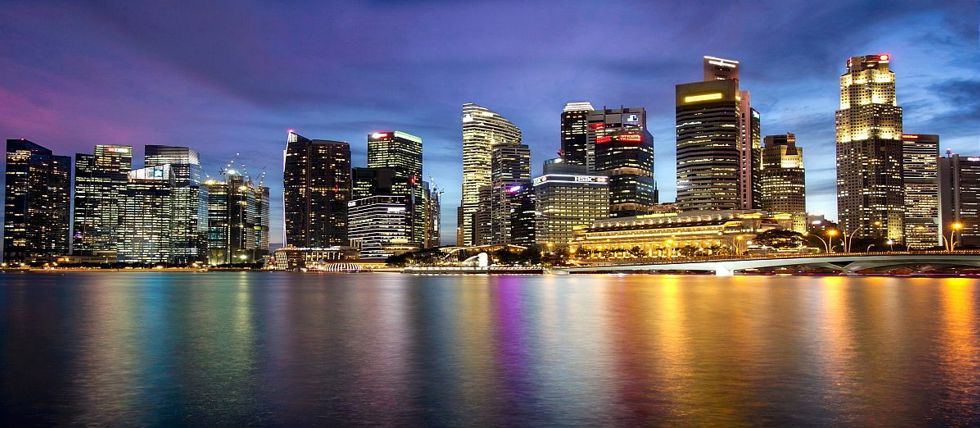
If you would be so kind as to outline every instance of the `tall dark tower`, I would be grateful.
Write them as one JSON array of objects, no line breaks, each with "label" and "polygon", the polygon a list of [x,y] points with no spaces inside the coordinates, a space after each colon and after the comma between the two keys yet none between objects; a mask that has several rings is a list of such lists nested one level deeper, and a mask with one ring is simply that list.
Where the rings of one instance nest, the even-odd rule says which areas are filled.
[{"label": "tall dark tower", "polygon": [[[411,226],[411,243],[419,247],[423,246],[425,238],[425,215],[423,180],[423,142],[420,137],[401,131],[377,131],[368,135],[367,156],[367,165],[369,169],[388,168],[392,169],[407,185],[402,193],[377,193],[369,196],[382,195],[389,195],[406,196],[406,210]],[[365,196],[354,196],[355,199]]]},{"label": "tall dark tower", "polygon": [[847,70],[840,78],[840,108],[836,113],[837,183],[838,218],[846,234],[854,233],[856,237],[878,239],[892,239],[897,242],[904,242],[904,203],[903,174],[902,109],[897,105],[894,74],[889,67],[890,59],[889,55],[852,56],[847,62]]},{"label": "tall dark tower", "polygon": [[300,247],[324,247],[349,245],[347,233],[347,207],[351,197],[351,151],[347,142],[324,140],[310,140],[289,130],[284,163],[284,204],[285,244]]},{"label": "tall dark tower", "polygon": [[6,155],[3,254],[4,261],[10,263],[26,263],[50,261],[69,252],[69,243],[71,158],[67,156],[56,156],[48,149],[25,139],[11,139],[6,141]]},{"label": "tall dark tower", "polygon": [[609,215],[615,217],[633,216],[647,213],[657,201],[657,191],[654,179],[654,164],[653,137],[647,129],[645,108],[641,107],[596,110],[589,113],[588,136],[589,158],[587,162],[587,170],[594,174],[608,176],[608,189],[610,204]]},{"label": "tall dark tower", "polygon": [[560,155],[564,162],[577,165],[586,165],[587,153],[587,138],[588,114],[595,108],[588,102],[569,102],[565,106],[561,115],[561,151]]}]

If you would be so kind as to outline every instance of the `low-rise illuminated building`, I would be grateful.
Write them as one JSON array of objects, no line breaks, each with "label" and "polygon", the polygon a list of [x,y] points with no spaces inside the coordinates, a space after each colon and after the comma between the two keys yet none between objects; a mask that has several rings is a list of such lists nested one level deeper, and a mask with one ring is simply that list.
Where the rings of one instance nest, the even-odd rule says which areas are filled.
[{"label": "low-rise illuminated building", "polygon": [[301,269],[318,270],[326,270],[328,265],[358,258],[358,249],[351,247],[341,246],[322,248],[301,248],[288,246],[277,249],[273,252],[272,268],[276,270],[288,271]]},{"label": "low-rise illuminated building", "polygon": [[419,247],[412,242],[412,228],[411,217],[408,211],[409,206],[405,196],[385,195],[377,195],[353,200],[348,205],[348,212],[349,236],[353,245],[360,248],[360,258],[367,260],[384,260],[391,256],[414,250]]},{"label": "low-rise illuminated building", "polygon": [[609,216],[609,198],[608,177],[583,174],[546,174],[533,180],[535,200],[535,208],[537,216],[535,224],[535,240],[538,245],[549,247],[567,246],[573,240],[573,228],[578,227],[586,227],[595,221]]},{"label": "low-rise illuminated building", "polygon": [[630,258],[693,257],[743,254],[757,234],[773,229],[790,229],[794,225],[790,214],[767,214],[759,210],[730,210],[651,214],[633,217],[613,218],[598,220],[588,227],[579,229],[570,248],[573,254],[594,258]]}]

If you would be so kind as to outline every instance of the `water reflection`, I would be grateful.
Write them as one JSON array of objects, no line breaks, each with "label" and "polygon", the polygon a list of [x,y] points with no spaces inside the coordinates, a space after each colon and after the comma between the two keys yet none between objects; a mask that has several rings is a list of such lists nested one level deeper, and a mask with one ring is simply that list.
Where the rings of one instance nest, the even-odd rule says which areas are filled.
[{"label": "water reflection", "polygon": [[25,424],[146,425],[318,424],[349,423],[392,425],[511,425],[519,423],[564,425],[691,424],[961,424],[980,423],[980,316],[977,312],[980,281],[966,279],[828,278],[644,276],[419,277],[400,275],[89,273],[57,275],[0,274],[0,423],[6,426]]}]

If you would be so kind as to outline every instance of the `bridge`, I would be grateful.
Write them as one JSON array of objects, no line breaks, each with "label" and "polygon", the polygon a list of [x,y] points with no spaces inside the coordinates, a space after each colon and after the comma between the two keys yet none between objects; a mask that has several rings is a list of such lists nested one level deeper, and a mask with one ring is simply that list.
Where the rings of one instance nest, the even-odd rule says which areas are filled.
[{"label": "bridge", "polygon": [[961,253],[928,253],[874,254],[861,253],[857,254],[835,254],[810,256],[753,258],[675,261],[666,260],[637,264],[606,264],[569,268],[565,270],[569,273],[614,273],[670,271],[694,271],[713,272],[719,276],[733,276],[736,272],[748,269],[797,266],[807,266],[820,267],[846,273],[852,273],[871,268],[916,265],[922,264],[959,266],[980,268],[980,253],[965,254]]}]

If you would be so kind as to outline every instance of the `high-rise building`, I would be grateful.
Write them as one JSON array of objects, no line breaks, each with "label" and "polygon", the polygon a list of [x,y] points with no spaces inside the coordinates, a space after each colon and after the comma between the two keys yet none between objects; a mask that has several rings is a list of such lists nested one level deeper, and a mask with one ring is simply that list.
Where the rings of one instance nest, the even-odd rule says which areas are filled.
[{"label": "high-rise building", "polygon": [[489,223],[477,222],[477,235],[481,238],[477,241],[477,245],[497,245],[510,243],[511,237],[511,214],[514,209],[512,189],[516,187],[530,187],[530,150],[528,146],[523,144],[498,144],[491,149],[491,183],[488,190],[482,191],[487,197],[481,198],[480,211],[476,217],[485,217],[482,212],[489,213]]},{"label": "high-rise building", "polygon": [[457,245],[464,246],[474,245],[476,230],[474,226],[474,217],[480,209],[480,189],[491,185],[491,155],[493,146],[520,144],[522,136],[519,128],[499,114],[474,103],[465,103],[462,108],[463,169],[462,196],[458,217]]},{"label": "high-rise building", "polygon": [[73,254],[88,256],[102,256],[113,261],[116,256],[122,201],[122,192],[127,186],[129,173],[132,169],[132,147],[123,145],[96,145],[93,154],[76,154],[75,161],[74,210],[74,227]]},{"label": "high-rise building", "polygon": [[428,182],[423,181],[423,196],[424,200],[423,204],[425,213],[425,232],[423,248],[435,248],[441,246],[440,240],[441,238],[441,210],[440,201],[442,193],[441,189],[434,185],[430,186]]},{"label": "high-rise building", "polygon": [[377,131],[368,135],[367,158],[367,166],[371,168],[402,168],[407,176],[418,181],[422,181],[423,165],[423,152],[422,139],[414,135],[400,131]]},{"label": "high-rise building", "polygon": [[126,263],[167,263],[171,261],[172,240],[174,221],[174,205],[173,191],[176,186],[173,172],[169,163],[130,171],[128,175],[128,183],[121,193],[121,209],[117,249],[118,261]]},{"label": "high-rise building", "polygon": [[762,168],[762,157],[761,116],[759,112],[750,106],[750,92],[742,90],[740,94],[740,114],[742,118],[740,122],[739,161],[739,207],[744,210],[761,208],[762,184],[761,180]]},{"label": "high-rise building", "polygon": [[927,134],[905,134],[901,136],[903,143],[903,174],[905,209],[904,223],[906,244],[909,249],[926,249],[942,246],[939,223],[939,185],[938,180],[939,136]]},{"label": "high-rise building", "polygon": [[349,235],[354,246],[360,248],[360,258],[367,260],[384,260],[391,256],[403,253],[418,248],[411,242],[412,234],[410,218],[407,212],[407,205],[403,196],[385,195],[376,195],[349,201]]},{"label": "high-rise building", "polygon": [[704,81],[723,80],[730,80],[739,81],[739,63],[738,61],[709,56],[703,56]]},{"label": "high-rise building", "polygon": [[847,62],[847,70],[840,78],[840,107],[836,114],[837,201],[839,222],[845,233],[861,238],[890,239],[900,243],[904,241],[904,198],[902,174],[903,149],[902,134],[902,108],[897,105],[894,74],[889,67],[890,59],[888,55],[852,56]]},{"label": "high-rise building", "polygon": [[297,247],[319,247],[344,246],[349,244],[347,233],[347,205],[351,198],[351,153],[349,144],[342,141],[314,140],[303,137],[292,130],[288,132],[284,163],[284,204],[285,244]]},{"label": "high-rise building", "polygon": [[588,122],[588,114],[595,108],[588,102],[569,102],[565,106],[561,114],[561,148],[560,157],[570,164],[586,165],[587,160]]},{"label": "high-rise building", "polygon": [[739,195],[741,131],[741,105],[738,81],[729,79],[689,83],[676,86],[676,146],[677,208],[681,211],[722,211],[738,209],[741,205]]},{"label": "high-rise building", "polygon": [[253,181],[235,170],[225,170],[223,181],[209,179],[204,182],[208,192],[208,263],[214,265],[259,262],[268,253],[269,231],[269,189]]},{"label": "high-rise building", "polygon": [[762,173],[760,183],[762,190],[762,195],[760,199],[762,209],[771,213],[783,213],[791,215],[793,222],[793,230],[800,233],[805,233],[807,229],[806,198],[805,191],[805,170],[803,160],[803,149],[796,146],[796,138],[794,134],[788,133],[784,135],[771,135],[765,137],[765,144],[762,150]]},{"label": "high-rise building", "polygon": [[654,158],[653,145],[653,137],[647,129],[645,108],[640,107],[633,108],[605,109],[589,112],[588,119],[587,171],[608,177],[611,216],[628,216],[646,212],[657,203],[658,198],[653,169]]},{"label": "high-rise building", "polygon": [[71,158],[67,156],[56,156],[48,149],[25,139],[8,139],[6,143],[6,154],[3,250],[3,260],[8,263],[46,262],[68,253],[69,245]]},{"label": "high-rise building", "polygon": [[535,237],[536,243],[549,249],[567,245],[572,241],[574,228],[590,226],[595,220],[609,217],[609,194],[608,177],[583,174],[579,175],[567,174],[547,174],[533,179],[536,214]]},{"label": "high-rise building", "polygon": [[511,244],[527,247],[536,244],[536,232],[537,210],[536,212],[534,189],[531,180],[528,180],[519,185],[512,186],[506,190],[505,196],[509,207],[509,235],[506,241]]},{"label": "high-rise building", "polygon": [[955,234],[954,241],[957,248],[969,247],[974,248],[980,247],[980,156],[962,156],[958,154],[947,153],[947,155],[939,159],[940,213],[940,222],[943,235],[948,240],[951,234]]},{"label": "high-rise building", "polygon": [[[170,241],[171,263],[181,265],[207,261],[207,188],[202,185],[202,172],[198,152],[187,147],[152,145],[145,146],[144,163],[145,168],[168,165],[173,178],[172,199],[172,214]],[[132,173],[129,181],[132,186]]]}]

